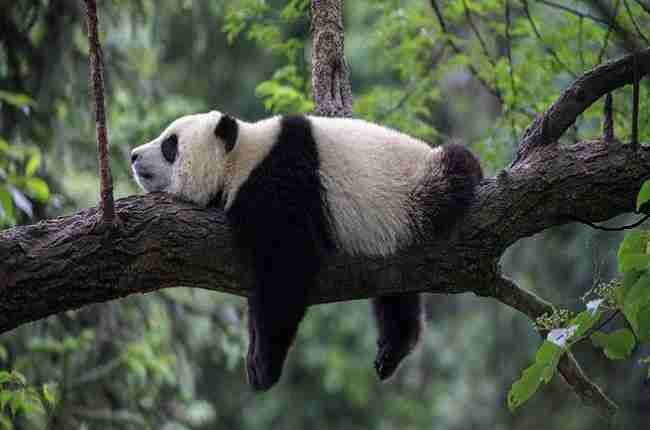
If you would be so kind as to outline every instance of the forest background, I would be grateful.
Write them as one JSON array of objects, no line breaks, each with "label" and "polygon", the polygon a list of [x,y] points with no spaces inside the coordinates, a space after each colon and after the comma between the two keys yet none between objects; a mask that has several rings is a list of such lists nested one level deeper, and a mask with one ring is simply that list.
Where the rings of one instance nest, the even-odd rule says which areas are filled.
[{"label": "forest background", "polygon": [[[596,411],[584,407],[559,376],[513,415],[506,406],[507,391],[533,358],[540,339],[526,318],[493,301],[470,296],[427,296],[427,331],[421,346],[388,384],[379,384],[372,368],[375,336],[368,303],[359,301],[312,307],[303,325],[280,384],[266,395],[254,395],[245,384],[243,366],[246,345],[244,301],[236,297],[193,289],[175,289],[93,306],[23,326],[0,338],[0,369],[17,370],[41,397],[16,403],[15,414],[7,407],[0,419],[3,428],[40,429],[54,416],[62,428],[244,429],[275,426],[279,428],[492,429],[542,428],[585,429],[603,424]],[[479,154],[488,176],[510,163],[521,132],[579,75],[594,66],[627,53],[624,43],[591,1],[450,0],[438,1],[346,1],[344,13],[346,52],[353,92],[353,114],[401,130],[437,145],[451,139],[463,141]],[[157,135],[167,122],[186,113],[218,109],[253,121],[274,113],[311,112],[309,1],[203,1],[139,0],[100,2],[100,35],[103,46],[111,159],[117,198],[139,193],[129,173],[129,150]],[[97,160],[89,82],[83,2],[69,0],[1,1],[0,9],[0,228],[29,223],[98,204]],[[617,275],[616,254],[622,236],[573,224],[549,230],[513,245],[502,260],[504,272],[528,289],[567,309],[583,310],[582,294]],[[638,362],[649,350],[638,347],[629,361],[609,361],[587,343],[574,350],[591,377],[619,404],[621,428],[643,428],[650,418],[650,388],[647,365]],[[605,3],[642,46],[648,46],[650,9],[644,1],[614,0]],[[603,105],[599,101],[562,137],[565,144],[601,135]],[[626,141],[631,136],[631,88],[614,93],[614,116],[617,138]],[[648,141],[648,83],[641,82],[640,141]],[[611,224],[628,222],[624,216]]]}]

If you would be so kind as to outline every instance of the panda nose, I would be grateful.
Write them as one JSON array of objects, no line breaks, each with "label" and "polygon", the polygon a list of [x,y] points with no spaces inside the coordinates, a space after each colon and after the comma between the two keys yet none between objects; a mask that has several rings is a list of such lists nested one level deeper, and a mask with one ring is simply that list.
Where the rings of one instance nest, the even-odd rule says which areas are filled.
[{"label": "panda nose", "polygon": [[132,152],[131,157],[131,162],[132,164],[135,163],[138,158],[139,158],[139,154]]}]

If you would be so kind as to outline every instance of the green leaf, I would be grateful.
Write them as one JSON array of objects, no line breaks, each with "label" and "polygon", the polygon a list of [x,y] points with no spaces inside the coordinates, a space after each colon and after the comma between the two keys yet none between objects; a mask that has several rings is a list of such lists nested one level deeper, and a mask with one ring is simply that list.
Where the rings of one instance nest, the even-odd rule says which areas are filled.
[{"label": "green leaf", "polygon": [[13,391],[7,390],[1,390],[0,393],[0,411],[1,413],[4,409],[9,400],[13,397]]},{"label": "green leaf", "polygon": [[50,194],[48,185],[42,179],[34,177],[26,179],[26,188],[35,199],[42,202],[46,202],[49,198]]},{"label": "green leaf", "polygon": [[603,312],[599,311],[594,311],[596,312],[588,310],[581,312],[573,318],[569,324],[577,326],[576,330],[573,336],[573,339],[577,339],[584,335],[600,318]]},{"label": "green leaf", "polygon": [[624,274],[621,286],[615,290],[614,295],[616,305],[622,308],[624,304],[625,298],[632,287],[640,278],[643,273],[644,272],[634,269],[628,271]]},{"label": "green leaf", "polygon": [[26,398],[24,389],[20,389],[13,392],[13,396],[11,398],[9,402],[9,406],[13,416],[17,411],[24,407]]},{"label": "green leaf", "polygon": [[628,358],[635,346],[636,342],[633,334],[628,328],[623,328],[607,333],[600,331],[595,332],[591,337],[593,344],[604,349],[604,352],[607,357],[612,360],[618,360]]},{"label": "green leaf", "polygon": [[638,230],[633,230],[627,233],[619,248],[618,257],[619,271],[622,273],[626,272],[632,269],[645,270],[650,263],[650,256],[647,251],[649,235],[649,232]]},{"label": "green leaf", "polygon": [[650,334],[648,331],[648,318],[646,314],[650,311],[650,274],[644,274],[638,280],[628,291],[624,298],[622,309],[625,316],[640,340],[645,341],[650,340]]},{"label": "green leaf", "polygon": [[24,375],[14,369],[13,371],[12,369],[12,377],[19,383],[23,385],[26,385],[26,379]]},{"label": "green leaf", "polygon": [[643,184],[639,193],[637,197],[637,202],[636,206],[637,210],[639,210],[643,204],[650,200],[650,180],[646,180]]},{"label": "green leaf", "polygon": [[50,406],[55,406],[56,402],[56,394],[54,390],[54,384],[45,384],[42,386],[43,396],[46,401],[47,401]]},{"label": "green leaf", "polygon": [[0,101],[10,104],[18,108],[21,108],[29,106],[34,106],[36,105],[35,101],[25,94],[9,92],[0,90]]},{"label": "green leaf", "polygon": [[545,366],[535,363],[523,371],[521,378],[512,385],[507,397],[507,404],[511,412],[527,401],[539,388],[543,379],[542,374]]},{"label": "green leaf", "polygon": [[637,334],[639,341],[643,343],[650,342],[650,305],[645,305],[639,309],[637,316],[638,327],[637,330]]},{"label": "green leaf", "polygon": [[4,371],[0,371],[0,384],[7,382],[12,380],[13,378],[10,372]]},{"label": "green leaf", "polygon": [[0,220],[9,223],[14,222],[14,212],[13,201],[11,195],[9,191],[6,187],[0,185]]},{"label": "green leaf", "polygon": [[513,411],[528,400],[539,388],[542,382],[547,383],[551,380],[555,373],[560,358],[565,350],[549,341],[545,341],[538,350],[535,357],[535,363],[523,371],[520,379],[513,383],[507,397],[508,408]]},{"label": "green leaf", "polygon": [[41,164],[41,155],[39,152],[35,152],[30,158],[26,166],[25,171],[26,176],[33,176],[33,175]]}]

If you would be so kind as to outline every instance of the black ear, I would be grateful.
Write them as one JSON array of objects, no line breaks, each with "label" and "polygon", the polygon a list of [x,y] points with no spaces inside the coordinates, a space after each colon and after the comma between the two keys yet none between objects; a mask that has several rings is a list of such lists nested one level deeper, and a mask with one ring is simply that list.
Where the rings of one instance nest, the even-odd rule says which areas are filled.
[{"label": "black ear", "polygon": [[215,136],[223,140],[225,146],[226,152],[230,152],[234,148],[238,135],[238,125],[235,119],[227,114],[223,114],[216,127],[214,132]]}]

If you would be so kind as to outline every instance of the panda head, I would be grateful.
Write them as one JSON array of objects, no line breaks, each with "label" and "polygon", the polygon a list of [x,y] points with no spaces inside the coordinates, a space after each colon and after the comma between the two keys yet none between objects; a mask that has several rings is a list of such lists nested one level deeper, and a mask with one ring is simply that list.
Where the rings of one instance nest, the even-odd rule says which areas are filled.
[{"label": "panda head", "polygon": [[137,182],[144,191],[149,192],[161,191],[201,205],[207,205],[223,188],[230,153],[237,143],[239,132],[238,121],[228,115],[215,111],[207,113],[184,116],[174,121],[155,139],[132,150],[131,155],[132,172]]}]

